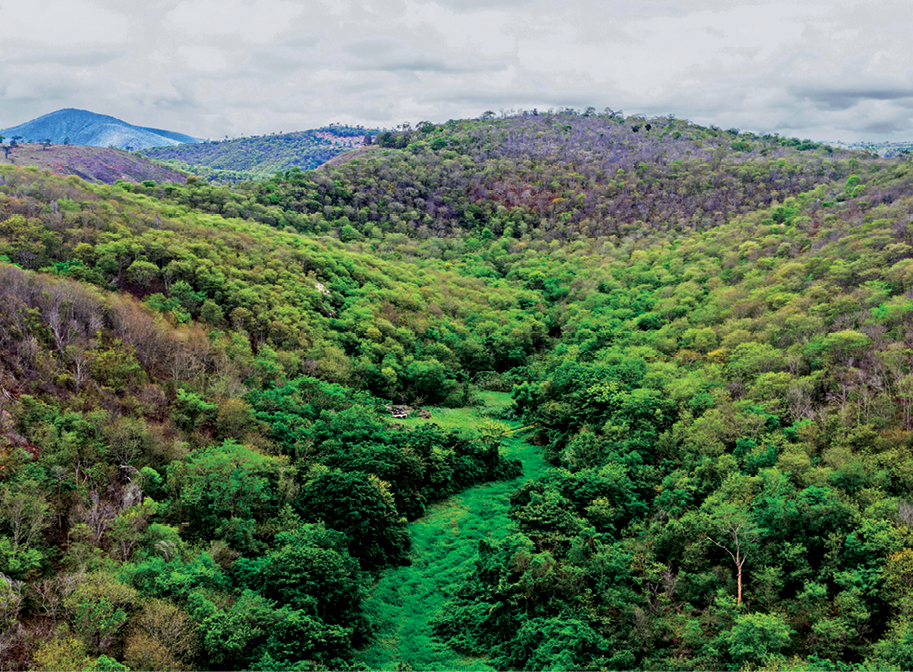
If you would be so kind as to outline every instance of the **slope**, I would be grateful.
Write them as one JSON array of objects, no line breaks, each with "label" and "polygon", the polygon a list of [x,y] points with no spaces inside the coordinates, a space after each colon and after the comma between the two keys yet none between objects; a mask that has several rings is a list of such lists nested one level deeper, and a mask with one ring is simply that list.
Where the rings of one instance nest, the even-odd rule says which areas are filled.
[{"label": "slope", "polygon": [[901,580],[913,540],[907,502],[913,489],[910,336],[910,213],[913,206],[913,175],[909,162],[859,162],[846,182],[822,186],[709,231],[605,246],[597,263],[591,246],[581,240],[548,260],[529,252],[512,258],[510,278],[559,277],[566,292],[562,342],[513,392],[525,422],[538,424],[538,438],[557,469],[513,494],[510,515],[518,535],[481,553],[475,572],[456,592],[435,632],[463,654],[490,654],[497,668],[730,669],[750,667],[804,669],[850,666],[907,668],[913,659],[904,641],[911,602]]},{"label": "slope", "polygon": [[[412,398],[464,400],[471,392],[459,359],[445,344],[480,327],[467,321],[497,296],[500,309],[534,295],[459,277],[445,269],[383,262],[340,246],[170,206],[118,186],[93,185],[27,168],[0,166],[0,536],[0,571],[9,578],[8,644],[0,654],[9,666],[66,669],[110,665],[114,657],[137,669],[288,668],[301,661],[332,668],[348,667],[353,646],[363,644],[368,630],[359,605],[371,577],[384,567],[404,561],[410,543],[404,524],[435,501],[480,482],[516,478],[518,466],[486,441],[432,426],[405,431],[385,420],[382,402],[361,391],[313,378],[305,373],[361,384],[372,356],[389,368],[403,364],[402,374],[377,378]],[[522,317],[503,335],[510,350],[523,346]],[[7,532],[28,518],[29,533]],[[26,590],[37,595],[35,603],[22,600]]]},{"label": "slope", "polygon": [[[64,275],[135,295],[166,316],[181,323],[200,318],[214,328],[232,328],[244,333],[254,351],[271,351],[293,369],[315,372],[332,381],[367,387],[380,396],[397,400],[457,403],[469,393],[470,377],[483,370],[505,370],[547,345],[548,337],[537,293],[501,285],[485,279],[460,277],[440,262],[420,266],[378,259],[370,250],[344,250],[336,240],[307,238],[258,224],[207,215],[146,196],[185,188],[174,185],[128,184],[90,186],[42,175],[39,171],[2,166],[0,213],[6,221],[0,237],[0,254],[27,269],[59,269]],[[495,323],[494,312],[510,316],[511,325]]]},{"label": "slope", "polygon": [[17,148],[3,147],[0,156],[0,165],[7,164],[22,166],[32,166],[64,176],[73,175],[91,182],[99,182],[111,184],[119,180],[134,182],[146,181],[184,183],[185,175],[123,150],[81,145],[55,145],[19,144]]}]

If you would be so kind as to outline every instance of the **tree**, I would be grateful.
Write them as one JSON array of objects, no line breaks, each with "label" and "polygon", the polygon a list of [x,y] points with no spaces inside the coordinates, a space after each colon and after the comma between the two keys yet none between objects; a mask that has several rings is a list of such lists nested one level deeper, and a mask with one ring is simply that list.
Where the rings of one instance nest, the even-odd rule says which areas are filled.
[{"label": "tree", "polygon": [[404,520],[397,511],[388,484],[366,473],[357,471],[347,472],[332,470],[320,475],[305,484],[297,504],[306,520],[317,521],[322,520],[329,527],[343,532],[347,535],[349,552],[361,562],[362,568],[371,570],[389,565],[401,564],[405,559],[410,543]]},{"label": "tree", "polygon": [[184,611],[170,603],[160,599],[152,599],[145,603],[137,617],[132,620],[126,642],[124,659],[131,669],[180,670],[191,668],[197,649],[197,637],[196,626]]},{"label": "tree", "polygon": [[740,668],[750,662],[760,663],[773,656],[778,656],[782,650],[789,646],[793,632],[783,616],[776,614],[765,614],[739,614],[732,629],[726,634],[725,639],[728,644],[731,657]]},{"label": "tree", "polygon": [[239,561],[234,570],[239,575],[249,566],[253,587],[270,599],[293,610],[303,610],[325,622],[363,629],[365,625],[360,614],[360,605],[364,592],[363,578],[357,561],[348,554],[346,534],[335,530],[327,530],[322,525],[305,524],[292,533],[284,533],[277,536],[279,547],[263,561]]},{"label": "tree", "polygon": [[79,634],[84,638],[87,646],[98,653],[104,653],[113,641],[114,636],[128,620],[128,612],[132,610],[139,598],[138,591],[122,583],[110,574],[97,573],[87,576],[83,582],[63,601]]},{"label": "tree", "polygon": [[291,472],[285,458],[265,456],[231,440],[197,450],[186,463],[176,462],[168,466],[168,485],[177,493],[178,513],[190,521],[189,532],[196,537],[204,539],[218,538],[225,540],[235,549],[246,552],[258,550],[261,544],[254,539],[258,532],[258,525],[276,514]]},{"label": "tree", "polygon": [[44,641],[38,646],[32,655],[33,670],[82,670],[88,668],[92,663],[92,659],[87,653],[85,645],[74,637],[62,638],[58,637]]}]

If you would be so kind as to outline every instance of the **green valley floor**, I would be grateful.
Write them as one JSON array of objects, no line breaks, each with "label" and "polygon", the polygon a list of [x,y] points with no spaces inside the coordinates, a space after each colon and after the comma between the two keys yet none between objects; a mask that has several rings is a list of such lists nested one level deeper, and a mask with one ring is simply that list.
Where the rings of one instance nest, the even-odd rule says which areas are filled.
[{"label": "green valley floor", "polygon": [[[375,625],[376,635],[372,644],[358,654],[355,660],[373,670],[490,670],[484,659],[463,657],[432,637],[431,620],[444,606],[450,593],[473,569],[480,539],[502,539],[512,527],[508,514],[510,495],[521,482],[540,475],[547,467],[538,449],[514,434],[505,436],[501,449],[508,457],[519,459],[523,465],[523,475],[516,480],[481,484],[430,507],[424,516],[410,524],[412,543],[411,565],[388,570],[373,588],[365,604],[365,612]],[[433,422],[448,429],[475,428],[486,420],[476,409],[461,409],[434,409],[431,420],[409,419],[406,424]],[[506,394],[485,393],[485,402],[490,405],[502,405],[510,399]],[[504,423],[512,429],[520,428],[518,424]]]}]

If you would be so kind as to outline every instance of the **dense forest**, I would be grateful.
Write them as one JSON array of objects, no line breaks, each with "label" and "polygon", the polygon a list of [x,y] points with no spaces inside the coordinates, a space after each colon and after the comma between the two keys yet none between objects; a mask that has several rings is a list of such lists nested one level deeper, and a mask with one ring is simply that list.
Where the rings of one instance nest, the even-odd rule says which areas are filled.
[{"label": "dense forest", "polygon": [[[509,500],[510,530],[480,541],[470,569],[444,588],[446,603],[430,617],[436,641],[490,669],[910,669],[913,658],[913,164],[796,140],[702,127],[682,120],[568,111],[419,125],[377,135],[377,147],[310,171],[288,169],[259,182],[95,185],[30,168],[0,166],[0,582],[2,665],[12,669],[334,669],[350,667],[377,632],[364,600],[389,568],[413,562],[409,528],[434,503],[484,482],[520,479]],[[487,391],[509,392],[513,402],[479,432],[393,422],[388,405],[478,407]],[[503,455],[506,421],[539,448],[551,468],[522,479],[520,463]]]}]

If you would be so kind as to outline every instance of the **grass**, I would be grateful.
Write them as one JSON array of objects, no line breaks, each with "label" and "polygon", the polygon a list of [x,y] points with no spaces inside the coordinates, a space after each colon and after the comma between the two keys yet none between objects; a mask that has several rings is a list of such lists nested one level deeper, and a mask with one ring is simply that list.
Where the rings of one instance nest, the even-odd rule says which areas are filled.
[{"label": "grass", "polygon": [[[536,448],[514,435],[504,439],[502,450],[507,456],[522,460],[524,475],[513,481],[480,484],[429,508],[425,516],[409,525],[412,542],[412,565],[388,570],[375,585],[364,605],[366,613],[376,628],[376,636],[372,644],[358,653],[355,661],[375,670],[415,669],[420,670],[490,670],[484,659],[463,657],[433,638],[430,621],[443,607],[456,585],[474,569],[479,541],[483,539],[499,539],[506,536],[512,526],[508,515],[510,493],[523,481],[541,475],[547,466]],[[475,408],[433,409],[431,419],[411,418],[401,421],[406,425],[434,423],[449,429],[476,429],[488,419]],[[483,393],[481,401],[488,408],[510,404],[509,395],[501,393]]]}]

